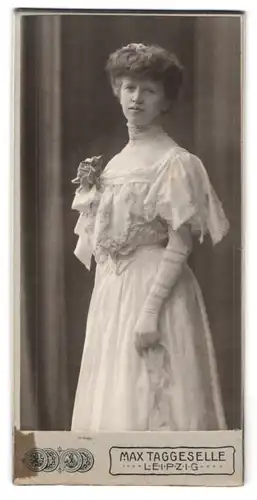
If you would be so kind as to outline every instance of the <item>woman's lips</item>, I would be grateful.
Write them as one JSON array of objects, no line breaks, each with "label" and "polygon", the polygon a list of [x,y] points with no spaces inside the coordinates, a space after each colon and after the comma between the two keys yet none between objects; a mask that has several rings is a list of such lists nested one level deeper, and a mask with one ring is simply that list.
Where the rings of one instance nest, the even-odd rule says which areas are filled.
[{"label": "woman's lips", "polygon": [[143,110],[142,108],[130,107],[129,109],[133,111],[140,112],[144,111]]}]

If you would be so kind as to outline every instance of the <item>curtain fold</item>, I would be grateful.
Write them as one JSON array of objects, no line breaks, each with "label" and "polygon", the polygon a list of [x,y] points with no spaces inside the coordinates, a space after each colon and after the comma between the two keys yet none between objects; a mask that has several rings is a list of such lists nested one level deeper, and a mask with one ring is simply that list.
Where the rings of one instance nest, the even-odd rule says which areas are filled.
[{"label": "curtain fold", "polygon": [[[64,292],[63,218],[63,211],[61,143],[61,17],[57,15],[41,15],[34,19],[35,29],[30,41],[35,44],[34,59],[27,62],[35,67],[31,89],[34,96],[34,162],[32,175],[34,180],[29,187],[24,178],[22,197],[30,196],[34,189],[35,203],[29,209],[35,211],[34,218],[34,241],[25,242],[23,251],[28,252],[28,243],[33,243],[34,267],[25,254],[22,261],[25,266],[23,273],[24,282],[23,295],[25,301],[20,305],[23,309],[23,331],[25,335],[24,348],[31,355],[23,359],[24,364],[22,368],[26,383],[33,387],[34,400],[29,412],[27,407],[27,414],[33,415],[37,409],[37,417],[34,426],[40,429],[68,429],[70,424],[68,411],[67,356],[68,352]],[[23,421],[22,429],[34,425],[31,416],[28,423]],[[27,165],[23,165],[23,175],[29,176]],[[29,273],[34,274],[33,287],[30,280]],[[31,399],[26,402],[31,407]],[[32,294],[32,300],[27,300]],[[33,315],[30,308],[34,308]],[[28,230],[33,231],[32,226]]]},{"label": "curtain fold", "polygon": [[63,214],[62,179],[63,175],[61,157],[61,21],[61,16],[42,16],[40,20],[39,41],[39,50],[38,81],[39,86],[38,115],[39,126],[38,147],[38,161],[39,222],[40,234],[39,238],[40,310],[40,326],[41,332],[39,357],[42,369],[41,373],[42,391],[45,398],[45,404],[41,410],[44,414],[44,422],[47,427],[53,429],[68,426],[67,415],[67,401],[68,397],[67,376],[67,355],[68,349],[67,342],[64,293],[63,224]]},{"label": "curtain fold", "polygon": [[209,244],[194,253],[194,266],[202,288],[212,328],[213,337],[218,359],[222,390],[229,428],[238,428],[242,425],[241,416],[241,266],[241,152],[241,107],[240,42],[240,17],[223,17],[197,18],[195,26],[195,82],[194,101],[195,105],[194,122],[194,134],[195,150],[205,164],[214,186],[221,200],[230,223],[230,230],[225,239],[214,250]]}]

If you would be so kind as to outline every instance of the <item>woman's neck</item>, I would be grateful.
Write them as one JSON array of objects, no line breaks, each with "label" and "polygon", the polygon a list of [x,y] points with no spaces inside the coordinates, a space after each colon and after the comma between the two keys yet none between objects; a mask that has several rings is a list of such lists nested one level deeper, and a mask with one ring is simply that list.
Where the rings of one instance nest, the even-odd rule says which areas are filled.
[{"label": "woman's neck", "polygon": [[160,138],[161,136],[165,136],[167,135],[163,128],[160,124],[156,123],[154,123],[147,125],[137,125],[127,122],[127,125],[129,137],[129,144],[134,144],[144,142],[146,141]]}]

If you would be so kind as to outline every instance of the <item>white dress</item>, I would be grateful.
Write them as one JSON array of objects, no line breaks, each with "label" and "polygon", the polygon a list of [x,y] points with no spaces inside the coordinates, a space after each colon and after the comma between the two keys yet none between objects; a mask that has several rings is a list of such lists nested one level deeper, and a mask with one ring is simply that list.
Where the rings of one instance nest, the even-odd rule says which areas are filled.
[{"label": "white dress", "polygon": [[161,311],[159,324],[161,335],[161,345],[146,351],[144,357],[138,354],[135,347],[134,329],[143,305],[157,272],[169,233],[176,230],[183,224],[189,224],[193,233],[198,233],[201,241],[208,232],[214,244],[221,240],[228,229],[228,222],[203,166],[198,158],[179,146],[163,132],[153,127],[130,139],[128,145],[107,164],[100,178],[100,188],[93,186],[91,190],[77,191],[71,207],[81,212],[75,230],[79,237],[75,255],[88,267],[93,252],[97,263],[94,287],[88,314],[85,340],[71,426],[71,430],[108,431],[186,430],[226,429],[213,344],[201,291],[193,273],[186,264]]}]

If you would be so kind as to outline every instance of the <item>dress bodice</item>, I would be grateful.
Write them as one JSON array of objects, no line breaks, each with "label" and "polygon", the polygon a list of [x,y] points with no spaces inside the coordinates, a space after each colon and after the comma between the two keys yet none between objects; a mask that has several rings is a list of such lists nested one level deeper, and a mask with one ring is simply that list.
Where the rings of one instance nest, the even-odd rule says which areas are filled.
[{"label": "dress bodice", "polygon": [[110,256],[114,259],[118,254],[127,255],[140,245],[166,244],[170,231],[175,231],[184,223],[189,223],[193,232],[198,232],[202,241],[204,233],[209,232],[214,243],[220,240],[228,228],[228,223],[216,194],[211,185],[207,174],[201,162],[198,158],[179,146],[157,126],[137,131],[133,128],[129,129],[129,142],[121,152],[114,156],[106,166],[100,177],[100,187],[93,186],[90,190],[77,190],[72,206],[81,213],[74,231],[80,237],[74,254],[89,268],[92,252],[97,262],[102,262]]}]

